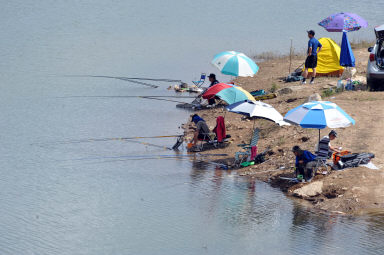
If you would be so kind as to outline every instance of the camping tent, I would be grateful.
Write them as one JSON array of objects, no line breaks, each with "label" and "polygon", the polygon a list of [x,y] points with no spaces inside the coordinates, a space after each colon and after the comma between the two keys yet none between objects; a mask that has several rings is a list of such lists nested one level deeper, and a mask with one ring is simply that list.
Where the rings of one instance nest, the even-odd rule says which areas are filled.
[{"label": "camping tent", "polygon": [[[322,49],[318,54],[318,59],[317,66],[316,70],[317,76],[340,76],[343,72],[344,68],[339,64],[340,56],[340,46],[335,43],[332,39],[328,38],[320,38],[319,41],[322,45]],[[313,72],[312,69],[308,69],[309,73]]]}]

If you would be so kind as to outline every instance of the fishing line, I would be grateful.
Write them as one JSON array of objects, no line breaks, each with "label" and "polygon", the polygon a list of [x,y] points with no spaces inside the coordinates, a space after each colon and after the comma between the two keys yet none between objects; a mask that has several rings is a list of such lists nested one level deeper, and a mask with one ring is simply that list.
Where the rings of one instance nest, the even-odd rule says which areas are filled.
[{"label": "fishing line", "polygon": [[64,76],[71,77],[85,77],[104,78],[109,78],[122,80],[151,87],[155,88],[159,87],[159,86],[144,82],[141,81],[149,81],[168,82],[177,82],[182,83],[182,81],[181,80],[169,79],[160,79],[148,78],[128,77],[119,77],[111,76],[93,75],[66,75]]},{"label": "fishing line", "polygon": [[146,142],[139,142],[141,141],[131,140],[128,139],[124,141],[129,142],[136,143],[148,146],[155,147],[167,150],[173,150],[172,148],[164,146],[154,144]]},{"label": "fishing line", "polygon": [[[59,98],[82,98],[80,97],[87,98],[92,98],[90,97],[97,98],[125,98],[123,97],[130,98],[138,98],[155,100],[166,101],[180,103],[187,103],[184,101],[180,101],[167,99],[159,98],[161,96],[71,96],[67,97],[56,97]],[[176,96],[172,98],[194,98],[192,97],[178,97]],[[170,97],[172,96],[167,96]],[[165,95],[164,97],[166,97]]]},{"label": "fishing line", "polygon": [[121,159],[134,160],[149,159],[147,158],[153,159],[157,159],[176,158],[190,158],[196,156],[194,155],[173,155],[161,154],[159,155],[153,154],[149,155],[131,155],[111,156],[99,156],[91,157],[79,158],[64,160],[57,160],[57,162],[76,161],[98,160],[107,159]]},{"label": "fishing line", "polygon": [[139,95],[135,96],[71,96],[55,97],[58,98],[140,98],[144,97],[153,98],[194,98],[196,97],[186,96],[160,96],[154,95],[156,96],[148,95]]},{"label": "fishing line", "polygon": [[[63,160],[56,160],[57,162],[78,161],[94,160],[111,159],[115,159],[134,160],[155,159],[183,159],[181,158],[188,159],[192,159],[196,157],[202,158],[206,157],[217,156],[228,156],[228,154],[201,154],[198,153],[194,154],[185,154],[179,155],[165,154],[155,155],[157,154],[145,155],[129,155],[113,156],[109,156],[91,157],[79,158]],[[221,164],[219,163],[211,162],[215,164]],[[198,161],[202,161],[201,159]]]},{"label": "fishing line", "polygon": [[69,144],[82,143],[91,142],[110,141],[121,141],[139,139],[147,139],[166,138],[179,137],[183,135],[166,135],[164,136],[147,136],[127,137],[107,138],[92,138],[75,140],[61,141],[54,142],[48,143],[33,143],[30,145],[43,145],[62,144]]},{"label": "fishing line", "polygon": [[187,102],[174,100],[160,98],[156,98],[152,97],[143,96],[140,98],[149,99],[155,100],[166,101],[180,103],[185,103]]}]

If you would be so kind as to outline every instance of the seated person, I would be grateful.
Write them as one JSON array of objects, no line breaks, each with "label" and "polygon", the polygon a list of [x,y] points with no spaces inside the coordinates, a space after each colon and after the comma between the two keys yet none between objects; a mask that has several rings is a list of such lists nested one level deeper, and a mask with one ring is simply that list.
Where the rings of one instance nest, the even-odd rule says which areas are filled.
[{"label": "seated person", "polygon": [[192,143],[194,147],[196,145],[198,140],[204,140],[206,137],[210,132],[209,128],[206,123],[205,120],[196,114],[195,113],[192,117],[192,122],[194,122],[196,126]]},{"label": "seated person", "polygon": [[310,182],[312,180],[313,176],[313,169],[316,165],[316,156],[309,152],[310,151],[303,150],[298,146],[297,145],[292,148],[292,151],[296,157],[296,161],[295,165],[296,169],[296,174],[297,172],[300,174],[304,177],[306,181]]},{"label": "seated person", "polygon": [[[322,152],[328,150],[328,158],[331,157],[334,152],[339,153],[341,151],[331,145],[330,141],[334,140],[337,136],[337,132],[333,130],[331,130],[328,136],[325,136],[320,140],[318,145],[317,146],[316,153],[324,153]],[[328,149],[324,147],[326,147],[325,144],[328,144]]]},{"label": "seated person", "polygon": [[[210,83],[209,87],[213,86],[214,85],[219,83],[220,82],[216,79],[216,75],[212,73],[208,76],[209,78]],[[215,98],[212,98],[208,100],[208,104],[211,106],[215,105]]]}]

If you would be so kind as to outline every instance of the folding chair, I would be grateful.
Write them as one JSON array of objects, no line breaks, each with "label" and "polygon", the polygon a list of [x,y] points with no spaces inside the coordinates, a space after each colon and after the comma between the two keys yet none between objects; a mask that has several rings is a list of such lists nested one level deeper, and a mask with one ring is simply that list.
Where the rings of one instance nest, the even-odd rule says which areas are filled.
[{"label": "folding chair", "polygon": [[201,80],[196,81],[192,81],[194,85],[195,85],[200,88],[200,86],[204,83],[206,78],[206,74],[204,73],[202,73],[200,79]]},{"label": "folding chair", "polygon": [[318,146],[318,150],[315,152],[316,156],[316,164],[315,168],[313,172],[313,177],[318,171],[321,172],[322,174],[326,174],[330,172],[331,168],[327,161],[330,155],[329,154],[330,150],[329,149],[329,139],[324,139],[324,138],[320,140]]},{"label": "folding chair", "polygon": [[254,130],[252,138],[250,144],[239,144],[238,146],[242,147],[245,151],[240,151],[235,153],[235,159],[234,164],[235,166],[239,166],[243,161],[247,160],[248,157],[251,156],[251,149],[252,147],[257,145],[259,138],[259,132],[260,132],[259,128],[254,129]]},{"label": "folding chair", "polygon": [[215,139],[216,134],[212,132],[208,133],[203,133],[203,138],[198,140],[200,141],[200,143],[198,147],[199,150],[203,150],[204,146],[204,142],[214,146],[216,148],[218,147],[218,143]]}]

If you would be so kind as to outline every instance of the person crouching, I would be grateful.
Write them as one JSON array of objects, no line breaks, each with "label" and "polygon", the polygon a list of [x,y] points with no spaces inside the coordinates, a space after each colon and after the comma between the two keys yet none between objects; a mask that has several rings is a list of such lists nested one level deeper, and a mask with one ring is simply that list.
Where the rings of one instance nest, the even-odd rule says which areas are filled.
[{"label": "person crouching", "polygon": [[196,126],[196,130],[195,130],[193,139],[192,143],[194,147],[196,145],[198,140],[203,140],[210,132],[209,128],[206,123],[205,120],[196,114],[195,113],[192,117],[192,122],[194,122]]},{"label": "person crouching", "polygon": [[296,173],[298,173],[303,176],[304,176],[305,180],[305,181],[309,182],[312,180],[313,176],[313,169],[316,165],[316,156],[314,155],[310,152],[306,150],[303,150],[298,146],[297,145],[292,148],[292,151],[296,157],[296,161],[295,165],[296,169]]}]

